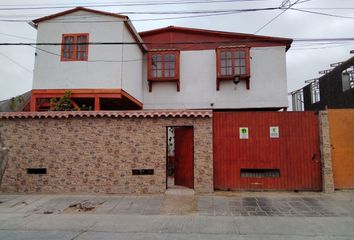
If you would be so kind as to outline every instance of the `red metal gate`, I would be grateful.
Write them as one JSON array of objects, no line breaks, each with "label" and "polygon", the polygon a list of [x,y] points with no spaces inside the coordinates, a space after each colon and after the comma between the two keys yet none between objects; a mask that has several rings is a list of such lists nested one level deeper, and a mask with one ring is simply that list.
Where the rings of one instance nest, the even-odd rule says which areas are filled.
[{"label": "red metal gate", "polygon": [[194,188],[194,168],[193,157],[194,153],[193,144],[193,127],[177,127],[174,129],[175,133],[175,173],[174,178],[175,176],[175,185],[185,186],[190,188]]},{"label": "red metal gate", "polygon": [[321,190],[321,175],[320,160],[319,137],[318,116],[313,112],[213,112],[214,160],[214,189],[255,190]]}]

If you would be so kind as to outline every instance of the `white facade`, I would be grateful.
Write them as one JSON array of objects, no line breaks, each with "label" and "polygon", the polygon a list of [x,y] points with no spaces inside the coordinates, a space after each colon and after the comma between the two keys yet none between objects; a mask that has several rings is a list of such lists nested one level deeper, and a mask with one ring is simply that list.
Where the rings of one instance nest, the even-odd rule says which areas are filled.
[{"label": "white facade", "polygon": [[[143,57],[143,53],[138,45],[90,45],[88,48],[88,61],[60,61],[61,50],[61,46],[38,46],[34,72],[33,89],[122,89],[134,96],[137,100],[142,101],[143,97],[142,92],[143,66],[142,61]],[[132,35],[124,24],[122,19],[115,17],[92,13],[85,11],[77,11],[66,15],[38,23],[37,43],[61,43],[63,34],[89,33],[89,42],[135,42]]]},{"label": "white facade", "polygon": [[[38,46],[35,62],[33,89],[39,90],[52,89],[122,89],[139,101],[143,103],[143,109],[239,109],[262,108],[283,108],[288,106],[286,74],[286,46],[266,47],[251,47],[250,52],[250,89],[246,89],[246,82],[242,80],[236,85],[231,81],[221,81],[220,90],[216,91],[216,50],[193,50],[180,52],[180,92],[176,91],[176,82],[154,82],[150,93],[147,78],[147,53],[142,51],[138,44],[111,44],[109,45],[88,45],[88,61],[61,61],[61,46]],[[124,23],[122,18],[80,10],[43,21],[38,24],[37,43],[61,43],[63,34],[89,33],[89,42],[135,42],[133,35]]]},{"label": "white facade", "polygon": [[180,92],[176,92],[176,83],[153,83],[152,92],[149,92],[147,78],[146,68],[147,64],[145,62],[144,85],[144,109],[230,109],[235,108],[239,109],[252,108],[280,108],[288,106],[287,94],[285,46],[280,47],[256,47],[250,49],[250,89],[247,91],[245,80],[236,85],[231,81],[222,81],[220,85],[220,90],[216,91],[216,55],[215,50],[180,51]]}]

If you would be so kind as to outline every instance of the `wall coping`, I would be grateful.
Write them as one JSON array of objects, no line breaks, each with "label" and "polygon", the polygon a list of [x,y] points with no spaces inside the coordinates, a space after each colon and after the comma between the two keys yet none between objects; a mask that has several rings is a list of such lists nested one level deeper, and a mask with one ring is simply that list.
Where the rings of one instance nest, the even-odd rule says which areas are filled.
[{"label": "wall coping", "polygon": [[212,118],[212,111],[210,110],[154,110],[141,110],[139,111],[62,111],[40,112],[4,112],[0,113],[0,119],[19,119],[42,118],[71,118],[94,117],[101,117],[124,118],[126,117],[131,118],[135,117],[137,118],[141,117],[143,118],[176,117],[193,117]]}]

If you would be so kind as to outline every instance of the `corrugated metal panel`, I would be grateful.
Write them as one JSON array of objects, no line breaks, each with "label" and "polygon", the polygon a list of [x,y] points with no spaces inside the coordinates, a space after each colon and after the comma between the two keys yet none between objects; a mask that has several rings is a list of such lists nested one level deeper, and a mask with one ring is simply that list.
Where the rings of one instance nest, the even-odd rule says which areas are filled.
[{"label": "corrugated metal panel", "polygon": [[334,180],[334,187],[337,189],[354,189],[354,109],[347,109],[339,110],[328,110],[330,137],[332,149],[333,174]]},{"label": "corrugated metal panel", "polygon": [[[215,189],[269,190],[321,190],[321,177],[320,160],[319,139],[318,118],[316,114],[312,112],[215,112],[213,115],[214,147],[214,183]],[[247,177],[241,177],[240,169],[279,169],[280,173],[280,177],[259,177],[255,178]],[[248,127],[249,131],[249,139],[240,139],[239,132],[239,127]],[[279,138],[270,138],[270,126],[279,126]]]}]

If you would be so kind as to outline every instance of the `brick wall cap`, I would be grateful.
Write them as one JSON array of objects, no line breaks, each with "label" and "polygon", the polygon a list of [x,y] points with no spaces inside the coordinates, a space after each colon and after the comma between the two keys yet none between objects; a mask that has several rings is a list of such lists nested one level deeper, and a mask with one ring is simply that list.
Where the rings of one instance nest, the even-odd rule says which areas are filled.
[{"label": "brick wall cap", "polygon": [[40,112],[4,112],[0,113],[0,119],[11,119],[44,118],[70,118],[93,117],[112,117],[116,118],[133,117],[153,118],[157,117],[193,117],[212,118],[212,110],[160,110],[156,111],[146,110],[141,110],[139,111],[62,111]]}]

